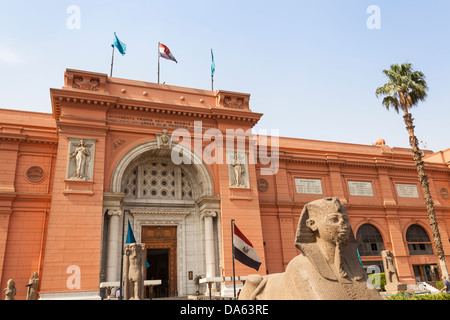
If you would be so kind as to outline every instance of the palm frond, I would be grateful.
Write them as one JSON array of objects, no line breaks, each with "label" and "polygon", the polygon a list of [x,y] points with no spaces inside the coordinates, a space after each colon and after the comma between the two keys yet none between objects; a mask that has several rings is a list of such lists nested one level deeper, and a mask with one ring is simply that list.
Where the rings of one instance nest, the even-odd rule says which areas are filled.
[{"label": "palm frond", "polygon": [[411,108],[421,101],[424,101],[427,95],[428,87],[423,73],[419,71],[414,71],[411,63],[404,63],[402,64],[392,64],[389,69],[383,70],[383,72],[387,77],[389,81],[382,86],[376,89],[376,95],[378,99],[381,96],[385,96],[382,103],[387,109],[394,108],[397,112],[401,109]]},{"label": "palm frond", "polygon": [[386,108],[389,111],[391,107],[392,107],[398,114],[401,107],[399,100],[393,96],[386,96],[382,101],[382,103]]}]

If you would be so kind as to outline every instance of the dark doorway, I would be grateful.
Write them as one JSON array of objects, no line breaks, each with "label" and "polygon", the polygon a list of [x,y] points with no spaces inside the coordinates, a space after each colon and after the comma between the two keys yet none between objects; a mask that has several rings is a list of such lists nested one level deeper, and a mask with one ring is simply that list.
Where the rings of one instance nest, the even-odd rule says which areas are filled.
[{"label": "dark doorway", "polygon": [[169,297],[169,249],[147,249],[147,261],[150,265],[147,269],[147,280],[161,280],[161,285],[153,287],[153,292],[147,293],[152,295],[152,299],[153,298]]},{"label": "dark doorway", "polygon": [[413,265],[414,274],[416,279],[416,281],[421,282],[427,281],[428,282],[439,281],[440,278],[438,268],[436,264],[426,264],[422,265]]}]

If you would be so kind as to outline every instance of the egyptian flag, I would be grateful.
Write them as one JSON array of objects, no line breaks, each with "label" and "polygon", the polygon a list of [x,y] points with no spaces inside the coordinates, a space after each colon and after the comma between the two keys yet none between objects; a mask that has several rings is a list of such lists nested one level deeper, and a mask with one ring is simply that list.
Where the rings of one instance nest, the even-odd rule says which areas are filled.
[{"label": "egyptian flag", "polygon": [[245,265],[254,269],[258,271],[261,264],[261,260],[255,250],[252,244],[242,233],[237,227],[238,226],[234,225],[233,234],[233,239],[235,258],[239,261]]},{"label": "egyptian flag", "polygon": [[161,43],[159,43],[159,53],[160,57],[162,57],[166,59],[174,61],[177,63],[177,61],[170,51],[168,47]]}]

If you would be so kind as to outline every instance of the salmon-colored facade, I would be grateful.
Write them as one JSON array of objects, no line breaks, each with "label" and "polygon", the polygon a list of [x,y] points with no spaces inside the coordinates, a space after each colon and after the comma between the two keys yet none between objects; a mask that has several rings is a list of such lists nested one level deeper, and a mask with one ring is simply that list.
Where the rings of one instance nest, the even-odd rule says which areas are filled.
[{"label": "salmon-colored facade", "polygon": [[[438,261],[433,251],[431,230],[411,151],[403,148],[391,148],[380,141],[375,145],[361,145],[257,135],[249,133],[263,115],[249,110],[250,95],[236,92],[199,90],[109,77],[105,74],[66,69],[63,89],[50,89],[53,113],[49,114],[0,109],[0,266],[1,286],[5,289],[8,279],[14,279],[17,290],[16,299],[26,299],[28,279],[37,270],[40,280],[39,293],[40,299],[98,297],[100,282],[119,281],[122,240],[128,235],[124,225],[129,221],[137,241],[146,243],[146,253],[150,266],[159,264],[164,282],[162,295],[187,295],[195,292],[194,276],[212,277],[231,276],[233,271],[231,219],[252,243],[261,260],[260,274],[282,272],[292,258],[299,253],[293,244],[297,222],[304,204],[322,197],[336,196],[346,205],[353,230],[362,242],[361,257],[364,265],[381,266],[381,249],[390,249],[393,253],[401,281],[411,285],[420,280],[436,280]],[[448,150],[435,153],[425,151],[425,162],[447,262],[450,254],[450,175]],[[248,275],[256,271],[236,261],[236,275]],[[146,278],[159,278],[149,270]]]}]

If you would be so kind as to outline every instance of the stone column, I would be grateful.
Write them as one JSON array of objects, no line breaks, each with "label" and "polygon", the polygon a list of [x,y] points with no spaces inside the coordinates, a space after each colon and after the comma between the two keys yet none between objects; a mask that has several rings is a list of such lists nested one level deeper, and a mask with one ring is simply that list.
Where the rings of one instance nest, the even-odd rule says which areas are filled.
[{"label": "stone column", "polygon": [[123,193],[111,193],[105,192],[103,195],[103,207],[109,219],[109,228],[107,232],[106,243],[103,244],[103,250],[107,249],[106,262],[106,281],[119,281],[119,273],[121,253],[119,251],[121,244],[120,232],[122,211],[120,208],[122,199],[126,195]]},{"label": "stone column", "polygon": [[205,247],[206,269],[206,277],[215,277],[215,253],[214,236],[213,219],[217,214],[214,212],[210,212],[203,215],[204,220],[205,234]]},{"label": "stone column", "polygon": [[106,274],[107,281],[118,281],[118,271],[120,265],[118,251],[119,253],[120,243],[119,231],[120,223],[120,216],[122,215],[122,211],[119,209],[109,209],[108,212],[109,219],[108,248]]}]

